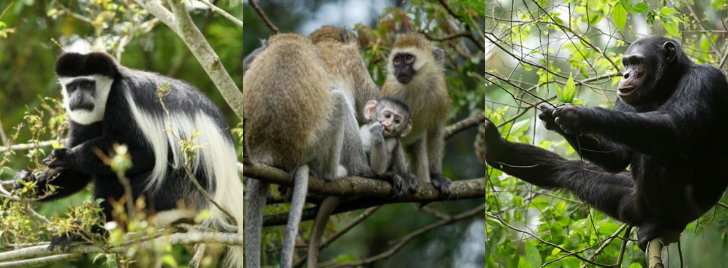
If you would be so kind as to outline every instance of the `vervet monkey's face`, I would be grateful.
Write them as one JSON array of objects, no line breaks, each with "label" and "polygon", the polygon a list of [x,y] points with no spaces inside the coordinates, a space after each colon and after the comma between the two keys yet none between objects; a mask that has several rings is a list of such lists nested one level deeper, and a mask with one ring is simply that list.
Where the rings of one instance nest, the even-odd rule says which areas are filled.
[{"label": "vervet monkey's face", "polygon": [[414,66],[417,57],[413,54],[407,53],[397,53],[392,60],[392,62],[394,69],[394,73],[396,78],[400,83],[405,84],[409,83],[413,78],[416,73]]}]

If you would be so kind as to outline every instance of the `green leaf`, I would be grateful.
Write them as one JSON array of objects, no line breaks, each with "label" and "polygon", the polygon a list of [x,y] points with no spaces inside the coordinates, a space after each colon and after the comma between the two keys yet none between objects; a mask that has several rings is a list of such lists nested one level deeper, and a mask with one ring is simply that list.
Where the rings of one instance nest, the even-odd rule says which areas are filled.
[{"label": "green leaf", "polygon": [[671,22],[669,23],[663,23],[664,26],[668,33],[674,36],[678,36],[680,35],[679,26],[679,22]]},{"label": "green leaf", "polygon": [[674,9],[665,6],[660,10],[660,14],[663,15],[669,15],[673,13],[674,13],[678,12]]},{"label": "green leaf", "polygon": [[540,198],[534,198],[531,203],[533,205],[537,208],[537,209],[542,210],[550,206],[550,202],[543,198],[538,197]]},{"label": "green leaf", "polygon": [[510,135],[513,136],[520,136],[524,134],[527,131],[531,124],[530,121],[532,120],[528,119],[525,119],[527,120],[522,120],[515,123],[511,129]]},{"label": "green leaf", "polygon": [[622,5],[620,4],[616,4],[613,9],[612,12],[612,18],[614,21],[617,27],[621,30],[623,30],[626,22],[626,11]]},{"label": "green leaf", "polygon": [[601,21],[602,17],[600,14],[590,13],[589,14],[589,24],[593,25],[596,24]]},{"label": "green leaf", "polygon": [[531,267],[540,267],[542,263],[540,254],[537,248],[531,243],[526,243],[525,245],[525,249],[526,255],[525,257],[528,262],[533,266]]},{"label": "green leaf", "polygon": [[649,9],[648,5],[647,4],[643,2],[640,2],[633,6],[632,11],[638,13],[644,13],[648,11]]},{"label": "green leaf", "polygon": [[575,83],[571,74],[565,86],[562,91],[562,95],[560,99],[561,102],[566,103],[571,103],[575,97],[576,91]]},{"label": "green leaf", "polygon": [[630,12],[632,12],[632,4],[631,0],[620,0],[620,3],[625,10],[625,11]]}]

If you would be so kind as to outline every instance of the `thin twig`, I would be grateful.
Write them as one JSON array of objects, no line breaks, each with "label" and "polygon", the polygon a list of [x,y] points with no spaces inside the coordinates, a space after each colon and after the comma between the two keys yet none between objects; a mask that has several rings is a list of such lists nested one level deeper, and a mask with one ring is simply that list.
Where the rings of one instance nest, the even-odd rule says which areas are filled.
[{"label": "thin twig", "polygon": [[276,34],[280,33],[279,32],[278,28],[270,21],[265,13],[257,4],[255,0],[249,0],[248,2],[249,4],[261,18],[268,27],[269,28]]},{"label": "thin twig", "polygon": [[[369,208],[357,216],[358,217],[348,224],[336,233],[327,239],[322,242],[319,247],[319,251],[320,251],[327,247],[334,241],[352,229],[360,223],[370,216],[382,206],[377,206]],[[308,255],[303,255],[301,259],[295,263],[293,267],[301,267],[306,262]]]},{"label": "thin twig", "polygon": [[236,24],[242,28],[243,26],[243,22],[238,19],[234,16],[221,9],[213,4],[206,0],[197,0],[208,6],[212,11],[221,15]]},{"label": "thin twig", "polygon": [[57,0],[53,0],[53,4],[54,3],[58,6],[66,13],[72,17],[82,21],[89,24],[94,24],[93,20],[84,16],[74,12],[69,8],[62,4]]},{"label": "thin twig", "polygon": [[476,216],[482,216],[485,209],[485,204],[460,214],[454,216],[449,219],[439,221],[435,223],[431,224],[411,233],[399,240],[396,244],[386,251],[371,257],[366,258],[366,259],[354,262],[336,263],[329,262],[320,264],[320,267],[351,267],[366,266],[376,261],[379,261],[390,257],[400,250],[412,240],[418,236],[426,233],[431,230],[466,219]]}]

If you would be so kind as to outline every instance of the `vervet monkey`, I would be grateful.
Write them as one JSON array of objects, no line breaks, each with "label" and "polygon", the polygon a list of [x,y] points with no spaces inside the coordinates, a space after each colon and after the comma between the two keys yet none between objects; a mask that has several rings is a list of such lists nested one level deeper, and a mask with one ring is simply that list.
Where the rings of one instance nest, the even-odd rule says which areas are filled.
[{"label": "vervet monkey", "polygon": [[411,119],[409,107],[405,102],[399,99],[387,97],[377,101],[373,100],[368,102],[365,108],[365,118],[371,122],[369,124],[361,127],[360,132],[365,151],[368,153],[370,164],[374,173],[379,176],[391,178],[392,182],[392,192],[394,196],[399,196],[405,192],[415,193],[418,182],[416,177],[409,170],[406,164],[404,152],[401,145],[400,139],[406,137],[412,129],[413,123]]},{"label": "vervet monkey", "polygon": [[[371,173],[359,138],[356,118],[345,98],[345,93],[331,82],[317,48],[309,39],[297,34],[276,34],[268,39],[268,45],[255,56],[243,78],[244,111],[247,122],[245,136],[252,162],[278,167],[292,173],[294,179],[293,196],[281,256],[281,267],[291,267],[296,237],[307,190],[309,170],[325,180],[330,181],[349,176],[361,176]],[[269,185],[253,178],[248,180],[248,191],[245,204],[246,264],[248,268],[260,268],[261,250],[261,236],[263,217]]]},{"label": "vervet monkey", "polygon": [[260,47],[256,49],[243,59],[243,75],[245,75],[250,67],[252,63],[260,52],[264,50],[267,46],[267,41],[265,40],[261,40],[261,47]]},{"label": "vervet monkey", "polygon": [[451,103],[446,85],[443,64],[443,50],[433,46],[427,39],[418,34],[406,34],[398,37],[389,56],[387,67],[388,75],[385,83],[382,87],[381,97],[392,97],[404,100],[410,107],[413,124],[410,134],[402,138],[402,143],[410,157],[410,167],[422,183],[430,183],[439,190],[442,195],[449,195],[450,180],[442,175],[442,162],[444,129]]},{"label": "vervet monkey", "polygon": [[[399,139],[406,136],[413,127],[408,105],[401,100],[393,98],[384,98],[378,101],[372,100],[366,103],[363,114],[368,124],[361,127],[360,131],[361,141],[369,157],[369,162],[375,175],[391,179],[393,196],[398,197],[406,192],[415,193],[418,185],[417,178],[407,169],[404,153]],[[326,198],[319,207],[308,245],[308,267],[316,267],[318,254],[322,236],[331,214],[341,201],[339,197],[332,196]]]},{"label": "vervet monkey", "polygon": [[353,32],[342,28],[331,26],[324,26],[309,35],[309,39],[319,48],[321,58],[325,64],[327,73],[329,74],[332,83],[338,88],[342,89],[345,93],[347,100],[357,115],[357,120],[360,126],[365,124],[366,120],[363,111],[367,101],[375,100],[379,94],[379,89],[372,79],[369,73],[365,62],[361,55],[358,39]]}]

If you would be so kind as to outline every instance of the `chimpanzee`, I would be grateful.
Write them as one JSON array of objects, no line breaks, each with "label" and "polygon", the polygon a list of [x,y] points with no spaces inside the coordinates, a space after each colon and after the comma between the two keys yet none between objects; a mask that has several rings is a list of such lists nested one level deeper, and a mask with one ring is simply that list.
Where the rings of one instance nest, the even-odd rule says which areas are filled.
[{"label": "chimpanzee", "polygon": [[638,245],[644,250],[650,240],[657,238],[677,237],[688,223],[698,218],[717,203],[728,185],[728,83],[725,76],[718,68],[693,63],[674,40],[657,36],[650,36],[639,39],[629,46],[622,59],[625,69],[617,91],[619,97],[612,110],[574,105],[564,105],[556,108],[542,104],[540,118],[548,129],[560,133],[587,162],[565,159],[556,154],[532,145],[508,142],[503,139],[491,121],[486,121],[486,162],[494,167],[523,180],[541,187],[567,190],[597,209],[618,220],[639,227]]}]

